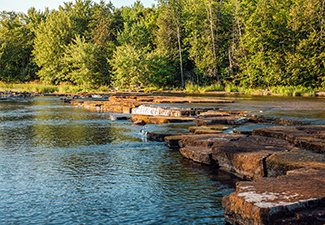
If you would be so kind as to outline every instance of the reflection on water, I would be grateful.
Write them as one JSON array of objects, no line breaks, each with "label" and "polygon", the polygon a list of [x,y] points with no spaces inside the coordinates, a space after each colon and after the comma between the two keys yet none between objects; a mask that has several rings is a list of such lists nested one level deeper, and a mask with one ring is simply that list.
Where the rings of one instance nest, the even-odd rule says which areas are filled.
[{"label": "reflection on water", "polygon": [[[224,219],[221,204],[222,197],[232,191],[236,180],[228,174],[212,171],[206,168],[182,159],[176,151],[170,150],[160,143],[142,141],[139,131],[141,127],[133,126],[128,122],[108,121],[109,115],[105,114],[87,112],[81,109],[62,104],[57,98],[40,98],[0,102],[0,224],[108,224],[207,223],[222,224]],[[174,127],[167,126],[159,129],[171,129]]]}]

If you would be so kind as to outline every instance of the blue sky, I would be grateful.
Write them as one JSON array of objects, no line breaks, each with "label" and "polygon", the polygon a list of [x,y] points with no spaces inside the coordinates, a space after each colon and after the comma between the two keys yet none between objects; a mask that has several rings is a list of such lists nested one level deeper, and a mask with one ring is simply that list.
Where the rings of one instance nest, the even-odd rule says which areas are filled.
[{"label": "blue sky", "polygon": [[[75,1],[73,0],[0,0],[0,11],[7,10],[5,11],[27,12],[27,11],[30,7],[34,7],[39,10],[44,10],[46,6],[47,7],[51,9],[57,9],[59,5],[60,5],[64,2]],[[111,0],[114,6],[119,7],[124,6],[128,6],[132,5],[135,1],[136,0]],[[147,7],[149,7],[157,1],[153,0],[141,0],[142,3]],[[97,3],[100,0],[96,0]],[[105,1],[109,3],[109,0]]]}]

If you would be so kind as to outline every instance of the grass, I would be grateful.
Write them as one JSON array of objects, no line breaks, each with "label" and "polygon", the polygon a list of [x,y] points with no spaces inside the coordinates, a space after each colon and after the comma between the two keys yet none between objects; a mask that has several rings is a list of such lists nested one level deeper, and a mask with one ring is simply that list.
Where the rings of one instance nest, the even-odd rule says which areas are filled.
[{"label": "grass", "polygon": [[36,81],[32,82],[24,83],[10,83],[0,82],[0,91],[7,92],[5,91],[22,92],[27,92],[44,94],[45,93],[73,93],[90,92],[97,93],[104,92],[108,92],[110,89],[106,86],[102,86],[98,88],[90,88],[92,87],[74,85],[67,83],[65,83],[58,85],[47,84],[42,82]]},{"label": "grass", "polygon": [[315,89],[301,86],[276,86],[278,87],[274,87],[270,88],[271,95],[272,94],[277,94],[283,96],[315,96],[316,92]]},{"label": "grass", "polygon": [[[255,88],[248,88],[236,86],[235,84],[228,82],[224,85],[218,84],[214,84],[207,86],[202,86],[187,82],[184,91],[187,93],[203,93],[215,91],[238,92],[248,95],[258,95],[263,96],[267,95],[284,96],[315,96],[316,92],[316,89],[299,86],[281,86],[271,87],[267,89]],[[110,87],[106,86],[101,86],[97,88],[93,88],[88,86],[81,86],[73,85],[69,83],[65,83],[58,85],[45,84],[45,83],[38,81],[23,83],[10,83],[0,82],[0,91],[28,92],[35,93],[80,93],[84,92],[93,93],[106,93],[111,91]],[[144,89],[145,92],[160,91],[168,90],[169,89],[154,87],[148,87]]]},{"label": "grass", "polygon": [[45,84],[43,83],[36,82],[22,83],[10,83],[0,82],[0,90],[3,91],[7,91],[24,92],[43,93],[50,93],[57,92],[58,90],[58,86]]},{"label": "grass", "polygon": [[187,82],[185,86],[185,92],[188,93],[202,93],[216,91],[224,91],[224,86],[220,84],[214,84],[207,86],[202,86],[194,84],[190,82]]}]

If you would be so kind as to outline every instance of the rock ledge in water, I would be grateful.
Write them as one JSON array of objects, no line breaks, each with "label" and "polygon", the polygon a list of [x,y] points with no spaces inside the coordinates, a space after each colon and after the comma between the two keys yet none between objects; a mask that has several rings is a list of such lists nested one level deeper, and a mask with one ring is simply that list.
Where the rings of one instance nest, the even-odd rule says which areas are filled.
[{"label": "rock ledge in water", "polygon": [[305,224],[315,224],[319,225],[324,224],[325,218],[325,170],[317,170],[311,169],[307,170],[304,169],[291,171],[288,175],[275,178],[267,178],[259,179],[254,182],[241,182],[237,183],[236,192],[229,195],[223,198],[223,206],[225,209],[225,220],[231,224],[238,224],[242,225],[246,224],[259,225],[272,225]]}]

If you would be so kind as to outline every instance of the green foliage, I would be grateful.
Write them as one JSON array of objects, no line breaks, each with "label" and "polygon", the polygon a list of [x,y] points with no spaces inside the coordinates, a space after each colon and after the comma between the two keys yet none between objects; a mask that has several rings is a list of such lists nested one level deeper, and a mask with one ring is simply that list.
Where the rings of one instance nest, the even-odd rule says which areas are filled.
[{"label": "green foliage", "polygon": [[306,87],[302,86],[298,85],[300,86],[281,86],[271,87],[270,90],[271,94],[278,94],[282,96],[315,96],[315,91],[314,89],[310,87]]},{"label": "green foliage", "polygon": [[202,86],[195,84],[194,84],[191,82],[186,82],[185,88],[185,92],[190,93],[198,93],[213,92],[224,91],[225,89],[225,87],[223,85],[219,84],[218,83],[207,86]]},{"label": "green foliage", "polygon": [[96,57],[97,51],[96,46],[91,43],[86,43],[85,39],[78,36],[76,36],[73,43],[70,43],[65,49],[63,60],[63,62],[65,65],[65,69],[67,70],[66,75],[66,79],[78,85],[86,85],[90,86],[95,84],[100,83],[100,74],[96,71],[97,65]]},{"label": "green foliage", "polygon": [[141,85],[140,77],[143,73],[145,68],[142,63],[141,54],[140,50],[135,49],[132,45],[126,44],[125,45],[119,46],[114,53],[113,58],[109,61],[113,69],[113,76],[112,78],[113,82],[113,86],[119,88],[139,88]]},{"label": "green foliage", "polygon": [[9,82],[18,81],[26,81],[34,79],[37,68],[31,57],[31,53],[33,44],[33,35],[32,26],[36,26],[38,21],[34,21],[29,16],[33,13],[38,14],[34,11],[30,10],[28,15],[18,14],[11,12],[0,12],[0,17],[0,80]]},{"label": "green foliage", "polygon": [[315,87],[320,86],[320,79],[325,75],[324,68],[325,57],[324,53],[325,47],[323,38],[324,36],[324,23],[318,23],[324,19],[324,5],[321,0],[304,1],[300,0],[287,0],[283,1],[259,0],[256,4],[252,4],[248,8],[245,1],[241,2],[244,15],[241,20],[245,28],[245,32],[240,41],[241,50],[240,67],[241,71],[238,78],[243,86],[250,87],[289,86],[300,85],[307,87]]},{"label": "green foliage", "polygon": [[23,92],[42,93],[51,93],[56,92],[58,91],[58,87],[54,85],[50,85],[37,82],[23,83],[12,83],[0,82],[0,90],[3,91],[12,91]]},{"label": "green foliage", "polygon": [[143,88],[147,86],[151,86],[160,87],[170,84],[173,72],[173,68],[167,58],[161,56],[155,52],[150,52],[146,49],[137,49],[132,46],[127,44],[117,47],[117,48],[111,61],[110,62],[113,68],[113,86],[117,88],[128,89],[138,89]]},{"label": "green foliage", "polygon": [[226,82],[225,85],[225,91],[228,92],[239,92],[240,90],[238,86],[230,82]]},{"label": "green foliage", "polygon": [[[158,90],[164,88],[185,88],[187,92],[201,92],[225,90],[255,94],[276,94],[292,96],[305,95],[313,95],[315,89],[325,88],[325,49],[324,38],[325,26],[324,19],[325,5],[323,0],[207,0],[198,1],[192,0],[159,0],[157,7],[146,8],[138,1],[131,7],[116,8],[110,3],[106,4],[103,0],[97,3],[90,0],[75,0],[74,2],[64,3],[58,10],[39,12],[32,8],[26,14],[10,12],[0,12],[0,81],[13,82],[24,82],[39,79],[50,84],[64,84],[55,89],[65,92],[91,91],[98,86],[107,91],[109,87],[128,89]],[[50,87],[36,85],[40,92],[55,91]]]}]

